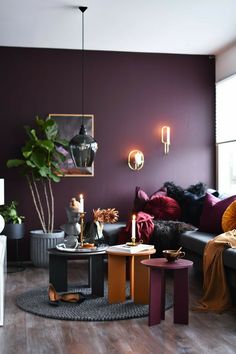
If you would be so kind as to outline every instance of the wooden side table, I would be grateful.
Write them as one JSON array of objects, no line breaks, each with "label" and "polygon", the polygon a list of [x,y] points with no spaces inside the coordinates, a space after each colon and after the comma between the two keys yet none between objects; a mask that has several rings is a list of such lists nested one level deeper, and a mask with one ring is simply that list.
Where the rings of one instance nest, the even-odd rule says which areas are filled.
[{"label": "wooden side table", "polygon": [[150,268],[150,293],[149,316],[149,326],[153,325],[158,324],[165,319],[165,270],[172,270],[174,274],[174,323],[184,324],[188,324],[189,318],[189,313],[188,309],[189,303],[188,278],[188,268],[193,266],[193,262],[182,258],[175,262],[169,262],[164,258],[154,258],[156,259],[144,260],[140,262],[149,268]]},{"label": "wooden side table", "polygon": [[134,303],[143,304],[148,304],[149,300],[149,269],[144,269],[146,268],[141,265],[140,261],[149,259],[151,254],[153,254],[157,251],[155,249],[151,249],[151,250],[139,252],[134,254],[130,254],[129,252],[116,252],[107,250],[108,256],[108,299],[109,303],[117,303],[126,301],[126,260],[128,256],[130,268],[130,296]]}]

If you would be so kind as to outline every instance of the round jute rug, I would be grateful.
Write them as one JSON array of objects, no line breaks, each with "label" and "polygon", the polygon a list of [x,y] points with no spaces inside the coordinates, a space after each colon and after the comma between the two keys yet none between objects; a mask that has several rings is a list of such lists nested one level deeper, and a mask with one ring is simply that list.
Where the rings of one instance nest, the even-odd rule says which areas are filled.
[{"label": "round jute rug", "polygon": [[[148,316],[149,306],[147,305],[134,304],[131,300],[127,299],[126,303],[110,304],[108,303],[107,292],[107,288],[105,288],[105,297],[93,298],[91,296],[91,288],[80,288],[70,287],[70,291],[74,292],[79,291],[87,297],[83,302],[78,304],[74,303],[60,302],[59,306],[53,306],[49,304],[48,300],[47,287],[27,291],[16,298],[16,302],[19,308],[27,312],[43,317],[62,320],[83,321],[106,321],[121,320],[137,318]],[[166,310],[172,306],[172,296],[168,294],[166,296]]]}]

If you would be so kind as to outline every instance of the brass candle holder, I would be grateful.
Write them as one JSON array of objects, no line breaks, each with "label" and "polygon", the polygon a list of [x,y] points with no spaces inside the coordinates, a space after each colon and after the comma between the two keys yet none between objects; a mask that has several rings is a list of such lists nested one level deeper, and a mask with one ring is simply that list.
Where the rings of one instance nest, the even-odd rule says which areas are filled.
[{"label": "brass candle holder", "polygon": [[131,237],[131,244],[134,245],[132,246],[137,245],[136,240],[136,238],[135,237]]},{"label": "brass candle holder", "polygon": [[83,247],[84,243],[84,220],[86,212],[79,212],[80,218],[80,228],[81,226],[80,235],[80,247]]}]

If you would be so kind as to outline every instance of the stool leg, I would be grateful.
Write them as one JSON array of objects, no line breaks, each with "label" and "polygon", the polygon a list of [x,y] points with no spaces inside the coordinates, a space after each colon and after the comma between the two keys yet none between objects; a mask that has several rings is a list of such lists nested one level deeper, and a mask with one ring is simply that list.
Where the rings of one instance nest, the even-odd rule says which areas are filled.
[{"label": "stool leg", "polygon": [[174,323],[183,324],[188,324],[189,320],[189,314],[188,307],[189,301],[188,280],[188,268],[184,268],[186,269],[180,269],[174,270]]},{"label": "stool leg", "polygon": [[126,257],[124,256],[118,256],[109,254],[108,257],[108,299],[109,303],[114,303],[125,302],[126,298]]},{"label": "stool leg", "polygon": [[157,268],[155,269],[151,268],[150,273],[150,291],[149,298],[150,296],[149,311],[149,326],[155,325],[160,323],[162,318],[163,318],[163,306],[165,306],[165,303],[163,303],[163,292],[165,287],[164,280],[164,274],[162,270]]}]

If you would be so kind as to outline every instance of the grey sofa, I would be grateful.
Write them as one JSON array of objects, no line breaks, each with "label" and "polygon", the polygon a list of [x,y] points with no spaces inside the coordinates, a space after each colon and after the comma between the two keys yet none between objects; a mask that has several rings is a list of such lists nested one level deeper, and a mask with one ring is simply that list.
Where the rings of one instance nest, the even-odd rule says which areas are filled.
[{"label": "grey sofa", "polygon": [[[191,259],[194,263],[194,268],[199,271],[202,271],[203,267],[203,257],[204,249],[208,241],[212,239],[218,235],[207,233],[201,232],[197,230],[195,231],[189,231],[185,232],[180,235],[180,241],[179,239],[180,244],[186,252],[186,258]],[[231,289],[231,292],[233,296],[234,303],[236,303],[236,249],[228,248],[223,251],[223,260],[225,268],[228,283]]]}]

